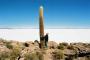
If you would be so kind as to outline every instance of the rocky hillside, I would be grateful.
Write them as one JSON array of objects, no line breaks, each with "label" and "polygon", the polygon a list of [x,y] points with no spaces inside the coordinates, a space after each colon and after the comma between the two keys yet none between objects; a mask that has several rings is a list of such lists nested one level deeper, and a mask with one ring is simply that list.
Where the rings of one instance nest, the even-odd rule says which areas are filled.
[{"label": "rocky hillside", "polygon": [[24,42],[12,41],[14,40],[9,41],[2,39],[0,39],[0,60],[90,60],[90,53],[89,55],[90,51],[90,43],[71,43],[69,44],[64,42],[62,43],[57,44],[57,43],[53,41],[49,41],[48,44],[48,48],[42,49],[39,48],[39,41],[35,40],[34,42],[30,41]]}]

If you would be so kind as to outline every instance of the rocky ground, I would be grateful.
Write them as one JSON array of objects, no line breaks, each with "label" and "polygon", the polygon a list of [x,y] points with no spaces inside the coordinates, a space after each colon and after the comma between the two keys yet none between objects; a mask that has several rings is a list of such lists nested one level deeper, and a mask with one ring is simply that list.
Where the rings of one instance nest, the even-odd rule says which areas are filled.
[{"label": "rocky ground", "polygon": [[48,44],[48,48],[40,49],[39,47],[39,43],[36,39],[34,42],[30,41],[24,42],[13,41],[12,39],[12,41],[8,41],[3,39],[0,39],[0,60],[90,60],[90,43],[71,43],[69,44],[64,42],[62,43],[57,44],[57,43],[53,41],[49,41]]}]

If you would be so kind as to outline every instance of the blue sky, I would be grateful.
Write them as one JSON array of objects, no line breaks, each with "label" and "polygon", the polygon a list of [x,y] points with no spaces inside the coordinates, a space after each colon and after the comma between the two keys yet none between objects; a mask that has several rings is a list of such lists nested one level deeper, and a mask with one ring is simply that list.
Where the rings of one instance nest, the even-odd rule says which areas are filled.
[{"label": "blue sky", "polygon": [[27,28],[37,28],[39,27],[38,22],[39,24],[39,9],[40,5],[43,5],[44,9],[44,18],[45,28],[90,28],[90,0],[0,0],[0,28],[24,28],[22,27]]}]

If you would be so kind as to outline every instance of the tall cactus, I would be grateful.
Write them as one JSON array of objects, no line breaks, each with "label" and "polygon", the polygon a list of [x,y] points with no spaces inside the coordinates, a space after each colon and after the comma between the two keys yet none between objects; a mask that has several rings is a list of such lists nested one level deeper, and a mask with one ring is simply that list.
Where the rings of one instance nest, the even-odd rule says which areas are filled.
[{"label": "tall cactus", "polygon": [[43,19],[44,21],[43,16],[43,8],[44,7],[40,6],[39,15],[40,13],[39,18],[39,27],[40,39],[40,48],[44,48],[45,46],[44,33],[44,23]]}]

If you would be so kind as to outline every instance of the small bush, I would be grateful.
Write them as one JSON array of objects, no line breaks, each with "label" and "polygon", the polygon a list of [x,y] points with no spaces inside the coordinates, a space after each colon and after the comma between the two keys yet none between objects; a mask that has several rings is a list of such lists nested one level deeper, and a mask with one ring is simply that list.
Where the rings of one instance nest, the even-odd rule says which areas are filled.
[{"label": "small bush", "polygon": [[54,60],[61,59],[65,58],[64,57],[64,54],[62,50],[58,50],[60,51],[55,51],[53,56],[54,58]]},{"label": "small bush", "polygon": [[5,44],[7,48],[12,49],[13,49],[13,45],[12,47],[11,42],[6,42]]},{"label": "small bush", "polygon": [[64,45],[63,44],[58,44],[60,45],[56,47],[59,49],[64,50]]},{"label": "small bush", "polygon": [[64,42],[60,43],[65,46],[68,46],[68,43]]},{"label": "small bush", "polygon": [[67,49],[74,50],[74,46],[70,45],[67,47]]},{"label": "small bush", "polygon": [[10,55],[6,52],[2,52],[1,54],[0,52],[0,60],[4,60],[8,58],[9,58]]},{"label": "small bush", "polygon": [[26,54],[25,55],[25,60],[38,60],[38,58],[36,54],[37,53],[28,53]]},{"label": "small bush", "polygon": [[21,49],[19,45],[14,45],[12,51],[11,49],[10,59],[12,60],[16,60],[17,57],[20,56]]},{"label": "small bush", "polygon": [[26,60],[43,60],[43,54],[40,52],[35,52],[31,53],[26,53],[24,57],[25,59]]}]

